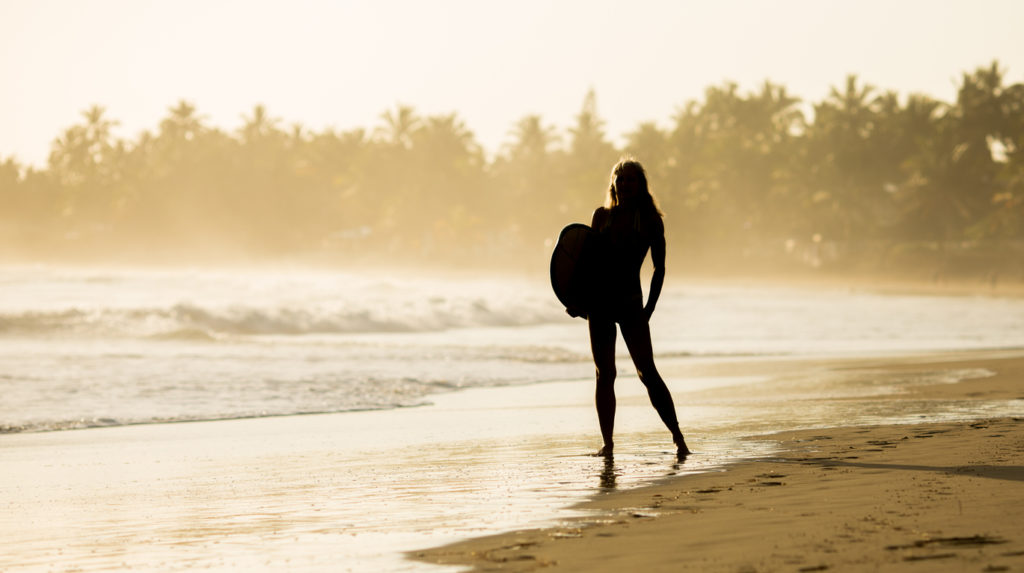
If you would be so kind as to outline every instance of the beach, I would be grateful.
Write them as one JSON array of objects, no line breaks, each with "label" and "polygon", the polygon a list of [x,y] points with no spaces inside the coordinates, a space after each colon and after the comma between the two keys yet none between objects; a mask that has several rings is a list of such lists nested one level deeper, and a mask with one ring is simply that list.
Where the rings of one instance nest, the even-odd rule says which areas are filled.
[{"label": "beach", "polygon": [[[1020,361],[1024,358],[1024,298],[875,291],[845,288],[675,282],[664,290],[651,326],[657,364],[672,395],[693,456],[680,461],[621,344],[617,347],[615,458],[594,457],[600,444],[586,322],[568,317],[542,277],[418,275],[302,269],[143,269],[28,266],[0,268],[0,570],[289,569],[311,571],[455,571],[470,568],[585,564],[587,555],[543,557],[615,525],[624,512],[638,512],[645,527],[678,538],[668,502],[655,509],[651,487],[677,487],[658,500],[697,490],[723,490],[700,503],[718,503],[721,527],[751,535],[720,550],[758,563],[771,558],[743,508],[766,504],[735,486],[743,467],[786,485],[761,487],[762,495],[793,495],[767,506],[797,512],[782,528],[828,529],[801,514],[830,515],[803,503],[822,472],[842,478],[877,469],[850,466],[826,469],[825,462],[962,466],[963,456],[911,462],[883,458],[914,449],[944,457],[957,431],[916,438],[911,432],[962,427],[968,436],[994,445],[1018,435],[1011,420],[1022,416]],[[893,480],[883,472],[840,492],[877,519],[896,519],[873,509]],[[526,530],[546,540],[530,560],[501,561],[493,551]],[[968,444],[974,465],[1020,467],[1011,453],[991,453]],[[983,479],[1004,494],[1002,508],[1020,504],[1013,479]],[[652,568],[678,568],[679,554],[651,552]],[[714,557],[711,543],[698,542],[692,559]],[[988,420],[999,430],[967,433],[968,425]],[[912,427],[895,440],[876,429]],[[460,543],[496,543],[484,551]],[[892,441],[896,449],[872,445],[867,441]],[[840,564],[807,560],[801,567]],[[889,545],[912,543],[897,535]]]},{"label": "beach", "polygon": [[[1017,416],[967,421],[836,427],[778,433],[760,438],[775,443],[778,450],[772,455],[728,465],[715,471],[676,478],[636,490],[598,495],[580,505],[590,515],[555,527],[515,531],[410,554],[418,560],[469,566],[475,571],[529,571],[540,569],[575,571],[855,571],[1010,571],[1024,568],[1024,420]],[[951,384],[917,387],[910,393],[915,399],[976,401],[1013,400],[1017,414],[1024,415],[1024,361],[1020,357],[888,362],[891,370],[930,368],[990,368],[994,376]]]},{"label": "beach", "polygon": [[1022,73],[1024,0],[968,3],[682,2],[651,0],[611,6],[590,2],[177,2],[0,0],[8,116],[0,128],[0,573],[218,571],[332,573],[476,573],[490,571],[683,572],[1024,571],[1024,77]]},{"label": "beach", "polygon": [[524,570],[553,566],[582,570],[617,570],[627,565],[644,570],[843,570],[856,566],[924,570],[1023,566],[1020,517],[1024,501],[1021,429],[1023,352],[1003,350],[901,356],[666,360],[663,367],[694,454],[680,463],[635,377],[620,379],[617,453],[613,461],[588,455],[599,445],[588,380],[463,390],[435,395],[430,406],[386,410],[200,422],[149,424],[0,436],[0,569],[13,571],[220,568],[377,571]]}]

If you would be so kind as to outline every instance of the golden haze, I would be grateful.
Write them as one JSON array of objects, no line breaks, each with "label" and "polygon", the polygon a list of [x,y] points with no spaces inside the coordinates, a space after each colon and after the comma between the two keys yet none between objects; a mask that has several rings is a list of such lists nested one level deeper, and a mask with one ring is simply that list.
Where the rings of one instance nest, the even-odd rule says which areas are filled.
[{"label": "golden haze", "polygon": [[401,104],[383,113],[375,126],[341,132],[288,125],[257,104],[236,133],[212,127],[188,100],[173,105],[156,128],[127,141],[111,135],[115,121],[97,104],[54,140],[46,168],[26,168],[11,157],[0,163],[0,256],[9,261],[120,261],[137,263],[296,260],[332,265],[395,263],[531,268],[544,259],[563,224],[584,221],[603,199],[610,167],[624,153],[642,160],[666,216],[670,268],[718,272],[854,270],[936,277],[963,275],[1021,277],[1024,208],[1024,83],[1008,84],[1005,69],[996,62],[960,75],[956,102],[945,102],[920,94],[901,94],[872,86],[852,76],[806,113],[784,86],[768,82],[747,92],[730,83],[708,87],[702,99],[684,103],[665,130],[653,122],[637,125],[621,149],[610,143],[592,90],[564,134],[536,115],[523,116],[510,130],[508,144],[489,158],[457,113],[423,116]]}]

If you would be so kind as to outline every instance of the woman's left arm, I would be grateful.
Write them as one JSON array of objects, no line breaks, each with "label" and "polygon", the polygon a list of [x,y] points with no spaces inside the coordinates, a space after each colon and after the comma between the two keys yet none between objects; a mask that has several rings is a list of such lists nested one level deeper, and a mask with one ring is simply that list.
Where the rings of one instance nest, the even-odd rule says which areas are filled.
[{"label": "woman's left arm", "polygon": [[658,215],[653,213],[647,226],[650,234],[650,246],[652,261],[654,268],[647,302],[644,308],[645,314],[649,322],[661,293],[664,281],[665,275],[666,244],[663,219]]}]

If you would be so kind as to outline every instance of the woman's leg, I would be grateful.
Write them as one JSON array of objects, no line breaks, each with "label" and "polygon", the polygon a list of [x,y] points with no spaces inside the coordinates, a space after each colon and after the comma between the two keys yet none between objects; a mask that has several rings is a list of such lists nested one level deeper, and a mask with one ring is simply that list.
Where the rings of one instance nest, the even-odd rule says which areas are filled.
[{"label": "woman's leg", "polygon": [[615,357],[616,328],[614,321],[591,317],[588,321],[592,351],[596,369],[596,388],[595,399],[601,432],[604,444],[598,455],[611,455],[613,450],[613,433],[616,402],[614,391],[614,382],[616,374]]},{"label": "woman's leg", "polygon": [[635,319],[624,321],[620,324],[623,336],[641,381],[647,388],[651,402],[658,413],[663,422],[672,434],[678,453],[685,454],[689,452],[679,428],[673,400],[667,387],[657,370],[654,363],[649,324],[643,316]]}]

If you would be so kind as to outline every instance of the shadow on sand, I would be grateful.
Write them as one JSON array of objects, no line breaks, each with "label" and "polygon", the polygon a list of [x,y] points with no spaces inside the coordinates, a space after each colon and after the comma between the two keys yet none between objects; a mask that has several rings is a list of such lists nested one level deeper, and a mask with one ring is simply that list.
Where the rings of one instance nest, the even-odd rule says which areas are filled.
[{"label": "shadow on sand", "polygon": [[940,466],[855,462],[836,460],[828,458],[811,458],[813,459],[789,460],[778,460],[783,462],[816,465],[824,467],[914,471],[930,472],[959,475],[969,475],[979,477],[1011,481],[1024,481],[1024,466],[1014,465],[1001,466],[997,465]]}]

